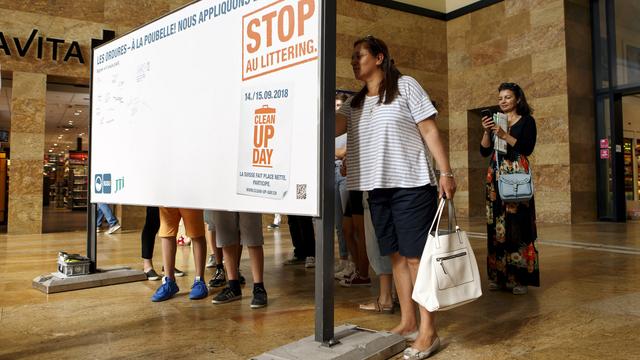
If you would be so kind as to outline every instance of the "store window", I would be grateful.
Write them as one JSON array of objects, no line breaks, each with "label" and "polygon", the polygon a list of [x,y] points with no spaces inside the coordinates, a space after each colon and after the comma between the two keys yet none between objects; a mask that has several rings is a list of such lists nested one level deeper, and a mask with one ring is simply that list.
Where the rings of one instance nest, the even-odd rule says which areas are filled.
[{"label": "store window", "polygon": [[597,42],[597,46],[595,46],[594,53],[597,56],[594,62],[595,70],[595,83],[597,88],[602,89],[609,87],[608,48],[607,43],[607,24],[606,1],[598,1],[595,9],[596,17],[594,20],[597,25],[597,31],[594,32],[594,38]]},{"label": "store window", "polygon": [[636,0],[615,0],[615,33],[617,84],[619,86],[640,85],[640,1]]},{"label": "store window", "polygon": [[623,127],[624,140],[623,144],[624,162],[624,180],[627,220],[640,220],[640,120],[640,94],[636,94],[622,97]]},{"label": "store window", "polygon": [[8,162],[9,156],[10,118],[10,107],[11,89],[10,82],[4,79],[0,79],[0,232],[2,233],[6,232],[6,228],[8,213]]},{"label": "store window", "polygon": [[45,125],[45,140],[43,178],[43,233],[83,230],[86,229],[88,196],[87,192],[88,180],[88,151],[89,88],[85,87],[55,84],[47,84],[47,101]]},{"label": "store window", "polygon": [[624,221],[631,219],[640,218],[640,207],[638,175],[638,161],[640,132],[636,132],[636,128],[640,128],[640,107],[636,108],[640,103],[640,26],[640,0],[592,0],[591,5],[592,14],[593,62],[595,78],[594,95],[596,102],[596,113],[598,152],[597,172],[598,176],[598,215],[600,220]]}]

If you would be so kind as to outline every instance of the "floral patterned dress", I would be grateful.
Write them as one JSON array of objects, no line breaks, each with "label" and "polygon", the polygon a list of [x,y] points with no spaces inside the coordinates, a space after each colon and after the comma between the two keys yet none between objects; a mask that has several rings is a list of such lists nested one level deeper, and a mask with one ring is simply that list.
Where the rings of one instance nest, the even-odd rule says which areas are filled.
[{"label": "floral patterned dress", "polygon": [[529,171],[529,161],[527,157],[532,153],[535,146],[536,134],[535,120],[530,116],[524,116],[509,129],[509,134],[518,140],[514,147],[508,146],[507,153],[500,156],[499,173],[496,177],[496,155],[493,149],[493,143],[490,148],[481,148],[481,155],[485,156],[491,156],[486,178],[486,211],[488,250],[487,267],[489,280],[499,285],[512,287],[517,285],[534,286],[539,286],[539,265],[538,252],[535,245],[537,235],[534,198],[527,201],[506,203],[501,200],[497,188],[497,178],[500,174],[513,173],[523,173]]}]

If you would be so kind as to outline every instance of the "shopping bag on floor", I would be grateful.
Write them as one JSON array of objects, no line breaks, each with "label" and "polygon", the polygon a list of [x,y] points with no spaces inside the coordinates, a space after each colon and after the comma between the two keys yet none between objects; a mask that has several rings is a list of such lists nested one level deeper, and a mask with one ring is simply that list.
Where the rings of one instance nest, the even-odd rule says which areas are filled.
[{"label": "shopping bag on floor", "polygon": [[[450,309],[472,301],[478,298],[482,295],[480,278],[477,264],[473,250],[469,243],[466,232],[462,231],[457,224],[453,227],[455,219],[455,210],[452,202],[443,198],[440,202],[436,215],[429,231],[428,239],[421,258],[417,277],[412,296],[415,301],[430,311],[441,311]],[[449,208],[449,230],[440,230],[440,222],[445,206],[448,202]]]}]

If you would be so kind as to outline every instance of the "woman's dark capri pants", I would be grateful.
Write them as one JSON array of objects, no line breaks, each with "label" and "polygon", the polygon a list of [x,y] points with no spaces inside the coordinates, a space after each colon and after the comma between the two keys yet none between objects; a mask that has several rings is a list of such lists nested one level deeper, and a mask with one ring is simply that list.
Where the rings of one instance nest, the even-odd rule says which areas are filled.
[{"label": "woman's dark capri pants", "polygon": [[375,189],[369,192],[369,202],[372,221],[379,244],[381,255],[385,256],[397,252],[404,257],[421,257],[424,248],[427,240],[429,227],[435,215],[437,209],[438,197],[437,186],[426,185],[420,187],[406,188]]}]

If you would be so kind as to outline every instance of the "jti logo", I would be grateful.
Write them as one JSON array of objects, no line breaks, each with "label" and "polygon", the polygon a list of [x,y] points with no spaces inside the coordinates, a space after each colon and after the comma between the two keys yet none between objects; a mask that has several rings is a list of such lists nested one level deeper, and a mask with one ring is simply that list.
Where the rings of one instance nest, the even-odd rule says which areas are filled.
[{"label": "jti logo", "polygon": [[124,188],[124,177],[120,178],[115,180],[115,191],[116,193]]}]

